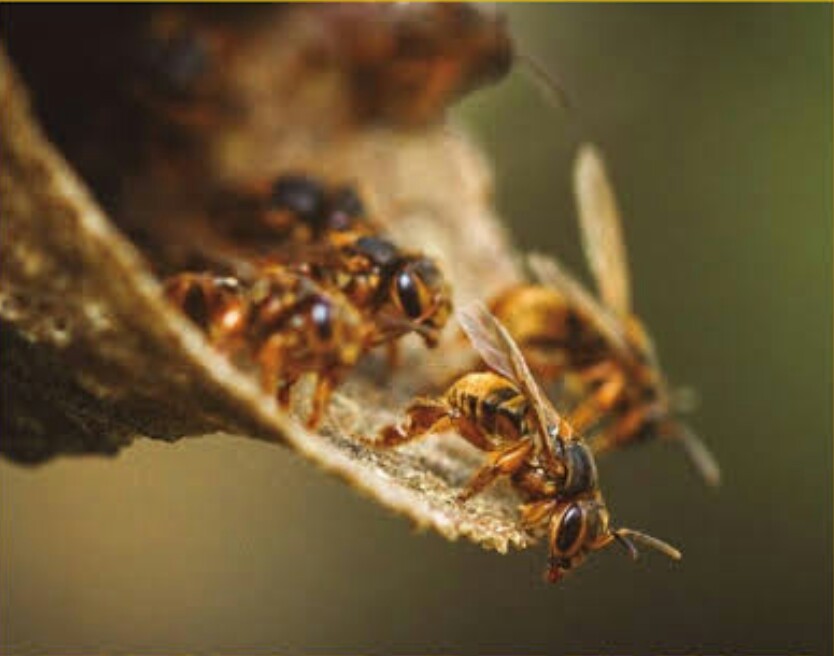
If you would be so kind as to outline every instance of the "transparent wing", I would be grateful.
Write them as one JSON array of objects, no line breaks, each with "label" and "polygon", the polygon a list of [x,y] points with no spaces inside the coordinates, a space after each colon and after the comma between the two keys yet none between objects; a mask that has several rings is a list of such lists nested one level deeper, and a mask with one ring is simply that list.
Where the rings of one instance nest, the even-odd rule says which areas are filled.
[{"label": "transparent wing", "polygon": [[532,253],[527,256],[527,265],[537,282],[555,289],[564,295],[573,307],[589,319],[611,346],[622,353],[628,353],[630,349],[623,324],[619,317],[613,314],[586,290],[584,286],[562,267],[556,260],[540,254]]},{"label": "transparent wing", "polygon": [[693,465],[708,485],[715,487],[719,486],[721,481],[721,474],[720,467],[715,457],[702,440],[685,424],[678,424],[674,437],[679,440]]},{"label": "transparent wing", "polygon": [[533,377],[519,348],[507,330],[489,311],[482,302],[474,302],[458,311],[458,320],[474,347],[490,367],[500,374],[515,382],[531,404],[538,423],[536,439],[537,452],[556,462],[553,446],[548,436],[552,433],[570,438],[570,429],[550,403]]},{"label": "transparent wing", "polygon": [[518,381],[508,351],[503,345],[502,340],[495,327],[497,321],[481,302],[473,302],[456,312],[458,321],[473,346],[488,366],[501,375],[513,381]]},{"label": "transparent wing", "polygon": [[597,284],[599,295],[605,305],[621,316],[631,313],[631,300],[630,277],[620,215],[611,183],[606,172],[602,157],[595,147],[587,144],[580,147],[574,169],[574,188],[577,200],[579,220],[584,250],[591,270]]}]

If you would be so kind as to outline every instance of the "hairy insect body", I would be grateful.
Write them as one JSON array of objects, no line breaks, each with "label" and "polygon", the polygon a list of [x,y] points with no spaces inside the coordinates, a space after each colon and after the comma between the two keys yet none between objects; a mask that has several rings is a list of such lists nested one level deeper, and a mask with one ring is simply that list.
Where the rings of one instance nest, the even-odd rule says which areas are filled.
[{"label": "hairy insect body", "polygon": [[336,55],[352,92],[355,119],[415,128],[439,120],[447,106],[470,91],[501,79],[510,71],[513,60],[513,46],[505,16],[470,3],[401,3],[394,5],[341,5],[328,12],[318,11],[325,24],[331,26],[332,54]]},{"label": "hairy insect body", "polygon": [[714,485],[721,479],[718,464],[702,442],[676,416],[677,410],[647,330],[632,309],[629,274],[619,212],[601,158],[591,146],[583,146],[577,158],[575,181],[580,223],[587,258],[598,287],[598,294],[594,295],[554,260],[535,255],[529,256],[528,263],[538,283],[512,287],[491,300],[492,311],[503,322],[526,356],[534,372],[545,382],[564,381],[577,402],[568,417],[576,431],[590,434],[594,453],[604,453],[620,447],[659,437],[675,440],[684,447],[691,461],[707,483]]},{"label": "hairy insect body", "polygon": [[530,432],[528,417],[529,404],[518,388],[509,381],[491,372],[469,374],[461,378],[452,385],[443,397],[451,409],[479,428],[478,434],[484,437],[484,442],[481,446],[487,450],[494,451],[516,442]]},{"label": "hairy insect body", "polygon": [[248,336],[250,344],[257,353],[267,379],[267,386],[271,387],[279,376],[291,385],[302,374],[308,372],[333,372],[330,378],[335,379],[335,374],[354,365],[366,347],[367,330],[361,316],[343,296],[321,287],[312,280],[289,269],[276,267],[265,271],[250,290],[250,328]]},{"label": "hairy insect body", "polygon": [[370,347],[368,327],[362,317],[347,299],[337,291],[325,289],[309,277],[286,267],[274,266],[262,270],[257,280],[251,284],[206,273],[185,273],[170,278],[166,284],[167,296],[205,331],[213,344],[234,359],[255,364],[259,367],[263,386],[284,405],[289,405],[291,389],[302,376],[312,373],[317,379],[308,423],[312,426],[318,425],[332,390]]},{"label": "hairy insect body", "polygon": [[314,268],[319,276],[342,291],[369,319],[376,326],[374,341],[378,344],[386,343],[410,332],[417,332],[428,346],[435,346],[452,310],[451,291],[437,264],[430,258],[422,254],[401,249],[383,237],[355,233],[349,236],[343,235],[322,265]]},{"label": "hairy insect body", "polygon": [[490,302],[490,309],[504,324],[522,348],[533,371],[543,379],[550,380],[584,365],[597,362],[611,352],[603,337],[579,308],[574,307],[568,298],[557,290],[540,285],[521,284],[512,287],[501,293]]},{"label": "hairy insect body", "polygon": [[229,350],[232,343],[242,336],[245,330],[247,306],[244,292],[239,281],[235,278],[205,273],[184,273],[169,278],[165,284],[165,295],[190,319],[209,336],[210,341],[222,350]]},{"label": "hairy insect body", "polygon": [[265,389],[276,392],[280,401],[288,404],[290,389],[303,374],[315,374],[318,379],[309,423],[317,424],[332,390],[367,351],[385,344],[392,362],[396,359],[396,339],[413,332],[421,336],[427,346],[435,346],[451,312],[451,291],[436,262],[419,252],[405,250],[379,234],[378,226],[368,218],[359,195],[349,186],[328,186],[314,176],[289,172],[262,189],[226,195],[217,217],[218,225],[236,244],[225,260],[235,276],[218,276],[211,273],[181,273],[170,278],[165,287],[170,299],[206,332],[213,344],[226,353],[257,362]]},{"label": "hairy insect body", "polygon": [[459,378],[439,398],[418,398],[407,408],[405,422],[382,428],[376,444],[381,447],[392,447],[426,435],[452,429],[473,445],[488,454],[487,463],[477,471],[458,498],[466,500],[481,492],[498,478],[507,477],[522,498],[521,520],[533,533],[547,536],[549,555],[548,581],[554,582],[581,563],[589,553],[617,541],[635,555],[636,549],[631,539],[647,544],[676,559],[681,556],[675,549],[658,540],[629,529],[610,527],[608,511],[600,491],[596,466],[590,448],[557,413],[537,385],[520,351],[507,330],[483,305],[475,304],[459,312],[458,318],[465,332],[492,371],[468,373]]},{"label": "hairy insect body", "polygon": [[288,173],[277,178],[268,190],[227,196],[220,220],[224,229],[244,247],[250,249],[249,257],[257,263],[257,268],[281,265],[296,267],[323,286],[340,291],[376,329],[372,341],[377,345],[387,344],[410,332],[417,332],[428,346],[435,346],[451,312],[451,291],[437,263],[425,254],[400,247],[385,236],[378,224],[368,217],[362,200],[351,186],[329,186],[316,177],[300,173]]},{"label": "hairy insect body", "polygon": [[628,349],[624,350],[609,342],[592,319],[558,290],[542,285],[523,285],[508,290],[492,300],[491,309],[506,326],[524,352],[531,367],[542,380],[553,381],[569,377],[585,398],[570,415],[570,421],[576,430],[585,432],[597,423],[606,422],[599,438],[594,441],[595,451],[601,452],[638,440],[640,435],[647,436],[658,431],[657,419],[671,415],[665,381],[639,337],[645,334],[635,320],[632,329],[624,339]]}]

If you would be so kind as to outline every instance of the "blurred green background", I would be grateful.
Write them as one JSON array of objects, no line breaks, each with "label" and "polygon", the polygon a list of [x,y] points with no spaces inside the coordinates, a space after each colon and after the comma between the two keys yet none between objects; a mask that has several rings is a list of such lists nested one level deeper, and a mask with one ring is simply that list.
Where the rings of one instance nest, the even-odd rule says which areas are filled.
[{"label": "blurred green background", "polygon": [[600,463],[606,494],[618,520],[668,539],[685,550],[684,562],[674,565],[651,553],[635,565],[614,551],[598,555],[556,588],[542,583],[543,550],[503,556],[422,534],[282,449],[243,440],[215,438],[175,444],[139,443],[114,460],[63,460],[31,471],[0,462],[0,637],[3,653],[149,652],[298,653],[748,653],[831,654],[832,641],[832,5],[516,5],[506,7],[521,46],[555,72],[574,100],[572,115],[553,110],[521,74],[466,101],[456,112],[494,158],[498,203],[522,246],[548,250],[584,273],[569,182],[572,156],[579,140],[592,139],[605,150],[625,218],[637,307],[650,326],[671,379],[697,388],[702,404],[691,421],[712,447],[723,465],[725,483],[718,492],[705,489],[674,446],[655,445],[614,456]]}]

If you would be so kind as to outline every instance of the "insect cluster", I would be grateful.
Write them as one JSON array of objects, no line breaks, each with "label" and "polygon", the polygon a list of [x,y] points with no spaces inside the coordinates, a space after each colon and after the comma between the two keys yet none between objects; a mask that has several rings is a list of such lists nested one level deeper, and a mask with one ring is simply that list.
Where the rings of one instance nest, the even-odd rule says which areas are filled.
[{"label": "insect cluster", "polygon": [[[675,408],[647,330],[631,312],[629,279],[619,213],[602,160],[593,146],[584,146],[576,159],[575,186],[586,253],[599,286],[601,301],[589,292],[555,260],[531,254],[527,262],[536,281],[513,286],[488,299],[489,307],[479,302],[458,311],[460,325],[489,370],[466,373],[438,397],[418,399],[409,406],[404,424],[383,428],[378,444],[391,447],[429,434],[451,429],[471,444],[488,453],[488,462],[476,473],[460,496],[463,501],[478,493],[499,477],[507,477],[526,502],[521,507],[522,521],[533,531],[547,535],[550,562],[547,579],[554,582],[585,559],[587,554],[617,542],[636,558],[636,541],[678,560],[681,553],[666,543],[631,529],[612,528],[599,485],[594,457],[622,447],[658,437],[680,441],[706,483],[719,484],[719,465],[698,438],[675,417]],[[565,409],[562,417],[537,381],[564,384],[554,400]]]},{"label": "insect cluster", "polygon": [[272,247],[264,250],[261,237],[254,252],[249,251],[243,265],[231,256],[226,264],[234,272],[226,276],[207,271],[178,273],[164,283],[168,297],[204,330],[213,344],[231,357],[258,364],[264,388],[274,391],[283,406],[289,405],[293,385],[307,373],[317,380],[307,424],[312,428],[319,424],[332,390],[365,353],[378,346],[387,345],[392,363],[396,360],[396,340],[409,333],[419,333],[427,346],[434,347],[451,311],[450,290],[436,262],[421,253],[404,250],[382,235],[374,223],[366,218],[363,204],[351,187],[329,189],[319,180],[299,173],[279,176],[267,194],[250,196],[242,206],[255,209],[243,218],[248,231],[273,235]]},{"label": "insect cluster", "polygon": [[[454,433],[487,454],[487,460],[460,494],[462,503],[483,491],[498,478],[506,478],[522,498],[521,520],[531,532],[547,539],[549,554],[548,580],[555,582],[594,552],[617,542],[636,558],[638,542],[678,560],[680,553],[666,543],[631,529],[613,527],[600,487],[595,457],[655,437],[680,442],[708,484],[718,483],[718,467],[706,448],[676,416],[676,395],[670,392],[646,329],[632,311],[629,275],[616,203],[599,154],[588,145],[577,156],[575,186],[585,250],[600,295],[591,294],[556,261],[536,254],[528,258],[532,282],[513,286],[457,311],[457,319],[485,366],[475,363],[446,389],[427,390],[408,407],[402,423],[383,427],[373,442],[375,449],[393,448],[431,433]],[[439,263],[424,253],[396,244],[370,216],[355,187],[293,170],[273,180],[215,194],[207,211],[210,222],[231,246],[214,251],[198,265],[166,277],[165,293],[205,334],[209,342],[236,362],[257,370],[265,390],[287,407],[301,377],[316,379],[306,423],[315,428],[326,415],[330,396],[367,353],[385,346],[395,376],[399,339],[416,333],[428,348],[435,348],[452,314],[452,288]],[[344,61],[358,119],[411,127],[439,119],[448,101],[507,72],[512,61],[511,43],[503,21],[463,5],[333,9],[323,24]],[[206,40],[180,39],[167,23],[155,28],[166,36],[157,60],[167,62],[162,95],[178,102],[156,103],[162,114],[192,126],[210,123],[207,107],[222,108],[224,95],[205,73],[206,52],[220,53],[233,46],[210,32]],[[376,38],[356,41],[351,28],[362,19]]]}]

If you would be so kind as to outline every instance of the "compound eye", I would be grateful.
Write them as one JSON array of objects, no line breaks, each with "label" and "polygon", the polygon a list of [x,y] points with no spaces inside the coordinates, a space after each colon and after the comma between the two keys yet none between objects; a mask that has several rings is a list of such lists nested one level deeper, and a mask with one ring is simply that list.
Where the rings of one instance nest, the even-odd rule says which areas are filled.
[{"label": "compound eye", "polygon": [[286,210],[293,213],[302,221],[316,227],[322,223],[325,207],[325,191],[319,183],[311,178],[301,175],[286,175],[277,179],[273,185],[271,199],[271,207],[276,210]]},{"label": "compound eye", "polygon": [[328,302],[318,301],[313,306],[311,311],[312,321],[318,338],[323,342],[329,341],[333,335],[332,310]]},{"label": "compound eye", "polygon": [[420,298],[419,284],[411,272],[405,271],[398,274],[396,281],[396,288],[400,306],[410,319],[418,319],[422,314],[422,306]]},{"label": "compound eye", "polygon": [[581,534],[584,521],[584,513],[578,504],[571,504],[563,515],[557,531],[556,543],[555,545],[559,553],[564,554],[574,553],[578,547],[578,541]]}]

